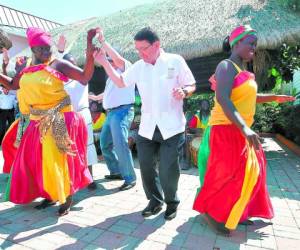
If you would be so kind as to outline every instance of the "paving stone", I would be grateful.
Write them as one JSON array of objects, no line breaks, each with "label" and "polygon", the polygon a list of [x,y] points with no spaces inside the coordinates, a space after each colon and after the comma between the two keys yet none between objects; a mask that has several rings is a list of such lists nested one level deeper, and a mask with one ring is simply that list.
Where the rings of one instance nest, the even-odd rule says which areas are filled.
[{"label": "paving stone", "polygon": [[[94,167],[94,175],[99,188],[95,192],[91,192],[86,189],[80,191],[74,195],[74,204],[69,214],[60,218],[56,216],[57,205],[40,211],[33,208],[42,199],[38,199],[29,205],[15,205],[9,202],[0,202],[0,249],[42,249],[70,249],[149,249],[188,250],[192,249],[201,250],[263,250],[272,249],[281,250],[299,249],[300,243],[300,176],[299,171],[300,159],[278,144],[273,139],[267,138],[265,146],[268,160],[267,179],[268,187],[275,213],[275,219],[267,220],[254,218],[254,226],[238,226],[237,230],[232,233],[231,237],[224,237],[217,235],[209,228],[201,215],[196,211],[192,210],[192,205],[196,189],[199,185],[198,170],[193,168],[181,174],[178,193],[181,200],[176,218],[170,221],[164,219],[165,204],[162,211],[157,215],[146,218],[141,216],[141,212],[148,203],[143,190],[139,171],[136,167],[137,179],[136,188],[119,193],[117,189],[123,181],[107,181],[102,178],[109,172],[103,162]],[[0,173],[0,188],[5,187],[6,177]],[[0,189],[0,197],[3,193],[4,189]]]}]

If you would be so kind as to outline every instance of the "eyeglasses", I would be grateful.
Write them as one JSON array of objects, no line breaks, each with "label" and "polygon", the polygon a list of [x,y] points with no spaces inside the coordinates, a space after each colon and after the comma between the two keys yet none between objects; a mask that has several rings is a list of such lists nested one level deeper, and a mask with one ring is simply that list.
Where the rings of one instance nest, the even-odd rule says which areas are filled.
[{"label": "eyeglasses", "polygon": [[149,44],[148,46],[139,48],[135,48],[138,52],[142,52],[147,50],[147,49],[153,45],[154,44]]}]

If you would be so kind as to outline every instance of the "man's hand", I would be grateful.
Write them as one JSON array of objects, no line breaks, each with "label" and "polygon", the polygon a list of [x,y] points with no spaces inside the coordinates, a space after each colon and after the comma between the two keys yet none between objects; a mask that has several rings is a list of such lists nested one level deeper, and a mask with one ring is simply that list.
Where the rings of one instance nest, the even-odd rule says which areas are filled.
[{"label": "man's hand", "polygon": [[173,88],[173,93],[172,93],[174,98],[178,100],[181,100],[185,98],[186,96],[186,95],[183,90],[182,88]]},{"label": "man's hand", "polygon": [[6,69],[9,63],[9,61],[8,50],[5,48],[2,49],[3,55],[3,61],[2,68],[5,68]]},{"label": "man's hand", "polygon": [[97,29],[98,40],[101,44],[105,42],[105,39],[103,31],[100,27],[98,28]]},{"label": "man's hand", "polygon": [[62,53],[65,51],[66,45],[66,39],[64,35],[60,35],[58,40],[56,44],[57,50]]},{"label": "man's hand", "polygon": [[99,50],[95,51],[93,55],[96,62],[97,63],[101,65],[106,64],[104,63],[108,62],[105,51],[102,49],[97,49]]}]

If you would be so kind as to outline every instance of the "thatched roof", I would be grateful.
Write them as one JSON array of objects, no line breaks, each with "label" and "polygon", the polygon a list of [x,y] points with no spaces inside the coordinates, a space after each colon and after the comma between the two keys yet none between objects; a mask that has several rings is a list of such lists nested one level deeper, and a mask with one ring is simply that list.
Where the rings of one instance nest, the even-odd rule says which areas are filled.
[{"label": "thatched roof", "polygon": [[143,5],[105,17],[93,18],[76,23],[57,28],[51,32],[57,41],[59,34],[63,33],[69,42],[68,47],[71,53],[78,58],[81,64],[84,60],[84,53],[86,37],[86,31],[90,28],[101,26],[104,30],[106,39],[121,50],[127,59],[134,61],[138,58],[134,48],[133,37],[137,31],[146,26],[149,26],[156,30],[161,39],[162,45],[166,51],[180,53],[185,59],[191,59],[221,52],[222,42],[225,36],[236,26],[242,24],[249,24],[258,31],[259,42],[257,46],[261,49],[268,48],[272,49],[278,47],[284,42],[293,44],[300,43],[300,15],[294,12],[285,9],[280,5],[278,0],[176,0],[163,0],[149,4]]}]

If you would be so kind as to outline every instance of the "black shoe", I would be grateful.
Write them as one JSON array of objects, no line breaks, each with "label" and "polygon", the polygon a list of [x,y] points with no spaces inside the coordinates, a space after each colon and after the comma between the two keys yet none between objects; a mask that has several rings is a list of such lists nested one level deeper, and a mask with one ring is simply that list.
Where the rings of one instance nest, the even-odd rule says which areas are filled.
[{"label": "black shoe", "polygon": [[123,191],[133,188],[136,184],[136,182],[131,182],[133,183],[127,183],[129,184],[125,183],[121,186],[119,187],[119,191]]},{"label": "black shoe", "polygon": [[44,209],[50,206],[52,206],[56,204],[56,202],[51,200],[45,199],[40,203],[41,204],[35,206],[34,208],[40,210],[40,209]]},{"label": "black shoe", "polygon": [[70,210],[72,203],[72,196],[70,196],[72,195],[68,196],[65,203],[60,205],[59,209],[57,213],[58,216],[60,217],[68,214]]},{"label": "black shoe", "polygon": [[164,218],[167,220],[171,220],[175,218],[177,214],[177,209],[178,205],[170,204],[172,205],[167,205],[166,212],[165,210]]},{"label": "black shoe", "polygon": [[120,175],[122,174],[108,174],[110,175],[105,175],[104,178],[110,180],[123,180],[122,176]]},{"label": "black shoe", "polygon": [[160,212],[162,209],[163,204],[159,203],[155,205],[151,204],[151,201],[150,201],[146,208],[142,211],[142,216],[144,217],[148,217],[152,215],[154,215]]},{"label": "black shoe", "polygon": [[88,190],[92,191],[97,189],[97,185],[94,181],[87,186]]}]

